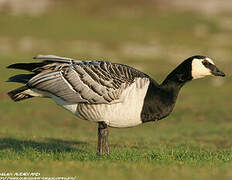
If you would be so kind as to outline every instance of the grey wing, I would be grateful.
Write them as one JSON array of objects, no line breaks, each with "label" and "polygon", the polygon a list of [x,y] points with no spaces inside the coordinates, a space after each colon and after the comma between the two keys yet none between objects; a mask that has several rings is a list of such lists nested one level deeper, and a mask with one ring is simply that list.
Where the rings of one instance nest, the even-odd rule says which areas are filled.
[{"label": "grey wing", "polygon": [[49,70],[40,73],[34,77],[28,82],[28,86],[51,94],[59,97],[66,101],[71,102],[81,103],[100,104],[108,104],[113,103],[120,102],[120,98],[122,93],[124,89],[131,85],[136,77],[145,77],[144,74],[134,69],[127,66],[114,63],[105,62],[101,61],[93,61],[85,62],[77,61],[73,64],[65,65],[58,69],[49,71]]}]

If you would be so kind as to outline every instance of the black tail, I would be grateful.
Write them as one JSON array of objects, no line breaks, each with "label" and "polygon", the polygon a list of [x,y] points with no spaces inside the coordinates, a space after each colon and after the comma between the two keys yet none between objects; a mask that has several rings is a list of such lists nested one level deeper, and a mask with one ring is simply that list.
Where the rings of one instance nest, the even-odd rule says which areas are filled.
[{"label": "black tail", "polygon": [[[8,68],[16,69],[20,69],[30,71],[34,73],[32,74],[20,74],[10,77],[7,82],[16,82],[20,83],[27,84],[30,79],[40,72],[39,68],[43,67],[45,65],[49,63],[45,62],[40,62],[38,63],[19,63],[13,64],[7,67]],[[29,89],[26,84],[25,86],[18,88],[12,91],[8,92],[8,94],[12,100],[17,101],[19,101],[34,97],[35,96],[30,95],[25,91]]]},{"label": "black tail", "polygon": [[18,88],[12,91],[8,92],[8,94],[12,100],[16,101],[14,102],[24,100],[30,98],[35,97],[28,94],[27,94],[23,92],[29,89],[27,86],[23,86],[23,87]]},{"label": "black tail", "polygon": [[7,82],[16,82],[26,84],[30,79],[36,75],[37,74],[19,74],[14,76],[13,76],[8,79]]},{"label": "black tail", "polygon": [[8,66],[7,68],[16,69],[20,69],[29,71],[33,72],[31,71],[37,71],[35,70],[47,64],[49,63],[43,62],[40,63],[19,63],[13,64]]}]

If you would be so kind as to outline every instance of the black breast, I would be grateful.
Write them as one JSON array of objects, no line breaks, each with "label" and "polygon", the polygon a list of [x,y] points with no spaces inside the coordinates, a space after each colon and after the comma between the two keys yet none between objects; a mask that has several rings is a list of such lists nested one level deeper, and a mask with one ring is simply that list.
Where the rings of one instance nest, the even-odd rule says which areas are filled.
[{"label": "black breast", "polygon": [[159,120],[164,118],[168,116],[172,111],[174,107],[177,97],[178,92],[177,94],[172,88],[165,88],[161,86],[157,85],[157,83],[151,81],[150,85],[149,85],[147,93],[144,100],[144,103],[141,114],[141,118],[144,124],[146,122]]}]

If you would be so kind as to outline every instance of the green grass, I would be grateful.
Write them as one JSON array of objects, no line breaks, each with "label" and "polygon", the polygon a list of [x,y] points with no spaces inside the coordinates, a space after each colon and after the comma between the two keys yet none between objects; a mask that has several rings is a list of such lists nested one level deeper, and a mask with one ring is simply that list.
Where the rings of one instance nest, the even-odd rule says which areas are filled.
[{"label": "green grass", "polygon": [[[156,12],[148,6],[141,6],[139,10],[140,15],[133,14],[125,17],[115,14],[115,8],[129,6],[128,4],[120,1],[112,12],[108,15],[110,3],[101,7],[96,1],[89,7],[85,3],[80,6],[77,14],[74,7],[67,6],[63,8],[59,6],[41,16],[33,17],[24,15],[18,16],[12,16],[8,14],[0,14],[0,42],[4,42],[5,47],[0,46],[0,99],[0,172],[39,172],[43,176],[75,176],[79,179],[177,179],[232,179],[232,173],[232,125],[231,100],[230,96],[232,87],[230,72],[232,68],[230,61],[231,42],[217,44],[212,39],[216,36],[222,35],[230,37],[230,31],[220,28],[220,17],[211,17],[185,12],[160,10]],[[97,137],[97,125],[78,119],[68,112],[57,106],[48,99],[34,99],[17,103],[12,102],[5,93],[19,85],[4,82],[8,77],[21,71],[5,69],[7,65],[17,62],[29,61],[36,53],[64,55],[83,59],[106,59],[134,66],[146,72],[160,82],[186,55],[191,56],[191,52],[204,54],[214,58],[217,65],[228,75],[226,79],[212,77],[194,81],[186,85],[182,90],[173,113],[167,118],[159,122],[143,124],[137,127],[125,129],[110,129],[110,137],[111,155],[100,157],[96,155]],[[130,55],[131,51],[142,51],[146,44],[152,47],[159,47],[162,54],[146,56]],[[198,36],[195,32],[199,25],[203,25],[207,32],[203,32],[203,36]],[[25,37],[32,40],[27,48],[22,47],[22,41]],[[128,44],[135,48],[126,53],[123,45]],[[88,42],[82,46],[75,46],[75,41]],[[177,48],[182,53],[175,56],[173,47]],[[98,48],[98,52],[89,50]],[[143,48],[136,48],[140,44]],[[91,11],[95,7],[97,11]]]}]

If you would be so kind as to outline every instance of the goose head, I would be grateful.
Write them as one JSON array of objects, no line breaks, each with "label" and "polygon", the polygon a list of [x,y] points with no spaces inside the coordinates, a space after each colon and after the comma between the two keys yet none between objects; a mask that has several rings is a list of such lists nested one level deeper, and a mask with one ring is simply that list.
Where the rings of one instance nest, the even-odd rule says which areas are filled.
[{"label": "goose head", "polygon": [[208,76],[225,76],[225,74],[220,70],[216,66],[212,60],[209,57],[197,55],[195,56],[189,57],[189,58],[185,60],[174,69],[166,78],[163,82],[162,84],[164,85],[166,84],[173,83],[173,82],[181,86],[182,86],[187,82],[196,79],[202,78]]},{"label": "goose head", "polygon": [[213,60],[208,57],[204,56],[194,56],[190,58],[192,59],[191,66],[191,75],[193,79],[204,78],[202,77],[209,76],[220,76],[224,77],[225,75],[222,71],[218,69],[213,61]]}]

